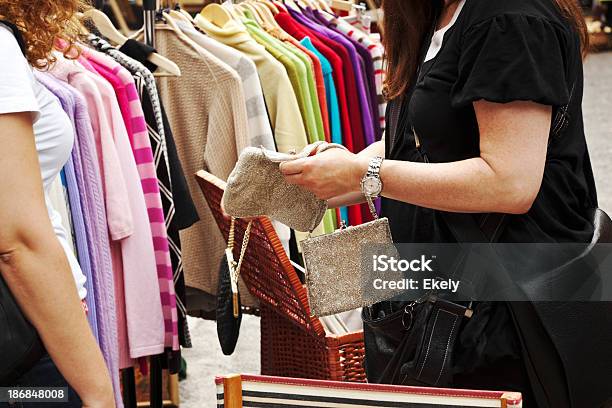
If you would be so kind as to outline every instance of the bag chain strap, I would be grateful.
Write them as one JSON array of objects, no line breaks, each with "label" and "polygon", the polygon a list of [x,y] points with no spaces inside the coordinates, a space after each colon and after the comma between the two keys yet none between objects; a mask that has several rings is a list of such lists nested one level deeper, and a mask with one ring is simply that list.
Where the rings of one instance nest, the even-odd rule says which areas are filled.
[{"label": "bag chain strap", "polygon": [[253,221],[249,221],[243,238],[239,260],[236,262],[233,257],[233,250],[235,243],[235,223],[236,219],[232,216],[228,238],[228,243],[226,251],[230,273],[231,287],[232,292],[233,314],[236,319],[239,315],[239,311],[240,307],[238,302],[239,298],[238,282],[240,277],[240,271],[248,245]]},{"label": "bag chain strap", "polygon": [[376,208],[373,201],[372,197],[365,195],[366,200],[370,211],[374,219],[374,220],[378,220],[379,218]]}]

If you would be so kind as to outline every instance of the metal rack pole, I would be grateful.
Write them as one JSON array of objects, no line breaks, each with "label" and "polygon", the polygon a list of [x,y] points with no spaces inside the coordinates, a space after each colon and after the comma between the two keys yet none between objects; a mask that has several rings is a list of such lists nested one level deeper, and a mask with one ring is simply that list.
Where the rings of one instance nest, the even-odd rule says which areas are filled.
[{"label": "metal rack pole", "polygon": [[144,28],[144,42],[151,47],[155,47],[155,24],[157,8],[157,0],[143,0],[143,6]]},{"label": "metal rack pole", "polygon": [[161,356],[151,356],[150,361],[150,408],[163,408],[163,372],[162,367]]},{"label": "metal rack pole", "polygon": [[123,390],[123,399],[124,407],[129,408],[137,408],[137,397],[135,381],[135,375],[134,368],[127,368],[122,370]]},{"label": "metal rack pole", "polygon": [[[163,408],[163,381],[161,356],[151,356],[150,361],[150,378],[150,399],[149,404],[150,408]],[[144,42],[155,49],[155,28],[157,9],[157,0],[143,0],[144,26]]]}]

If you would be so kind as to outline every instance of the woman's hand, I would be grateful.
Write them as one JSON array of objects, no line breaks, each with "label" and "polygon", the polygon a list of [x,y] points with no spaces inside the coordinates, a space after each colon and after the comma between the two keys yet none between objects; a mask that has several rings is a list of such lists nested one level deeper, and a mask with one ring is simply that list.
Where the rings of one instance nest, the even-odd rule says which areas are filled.
[{"label": "woman's hand", "polygon": [[319,198],[325,200],[350,193],[360,191],[360,182],[367,170],[369,158],[353,154],[343,149],[337,148],[332,148],[308,158],[282,163],[280,167],[281,171],[289,183],[302,186],[312,192]]}]

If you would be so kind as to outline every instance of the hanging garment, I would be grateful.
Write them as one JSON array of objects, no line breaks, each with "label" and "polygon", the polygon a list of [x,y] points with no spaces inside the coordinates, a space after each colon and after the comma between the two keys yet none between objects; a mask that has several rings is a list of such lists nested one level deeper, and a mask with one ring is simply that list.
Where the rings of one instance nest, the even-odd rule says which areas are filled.
[{"label": "hanging garment", "polygon": [[258,37],[267,44],[272,44],[274,47],[293,60],[298,72],[307,114],[312,116],[309,118],[310,126],[315,126],[310,130],[309,137],[310,142],[325,141],[325,132],[322,119],[314,76],[312,69],[312,62],[306,54],[292,44],[280,40],[263,29],[256,21],[252,12],[248,9],[244,11],[246,18],[242,20],[248,31]]},{"label": "hanging garment", "polygon": [[361,43],[351,36],[349,36],[338,30],[337,27],[325,18],[326,13],[315,10],[311,10],[312,16],[323,26],[345,37],[353,46],[357,52],[360,60],[363,64],[361,68],[366,87],[367,99],[374,132],[374,140],[379,141],[382,135],[382,130],[378,119],[379,113],[379,106],[377,92],[376,80],[374,70],[374,60],[369,50]]},{"label": "hanging garment", "polygon": [[309,85],[312,89],[316,89],[316,96],[320,110],[324,133],[326,141],[330,142],[331,138],[329,126],[327,102],[325,92],[325,87],[320,63],[316,56],[309,50],[304,47],[294,38],[287,33],[275,22],[273,14],[266,6],[261,3],[241,3],[239,7],[246,8],[245,14],[255,20],[260,27],[271,36],[285,43],[288,49],[296,49],[296,56],[302,59],[308,70],[309,80]]},{"label": "hanging garment", "polygon": [[[100,50],[107,53],[126,68],[131,71],[134,77],[144,113],[151,145],[152,147],[167,229],[172,266],[178,316],[178,330],[180,346],[191,348],[191,341],[186,316],[186,299],[181,247],[179,231],[187,228],[194,224],[199,219],[188,189],[171,132],[165,128],[164,115],[153,75],[142,63],[113,48],[105,41],[96,37],[90,37],[90,41]],[[153,52],[152,48],[133,40],[128,40],[121,49],[137,57],[144,61]]]},{"label": "hanging garment", "polygon": [[[366,82],[363,77],[363,74],[360,68],[361,64],[358,54],[354,47],[347,39],[331,30],[315,22],[313,15],[306,10],[301,13],[290,8],[287,10],[298,22],[312,31],[318,36],[320,40],[328,44],[343,60],[345,72],[345,76],[349,81],[349,98],[352,98],[351,102],[351,106],[359,106],[360,115],[352,115],[353,123],[358,124],[361,131],[353,139],[356,151],[360,151],[375,140],[373,125],[369,107],[369,100],[366,88]],[[350,83],[354,84],[354,88],[350,87]]]},{"label": "hanging garment", "polygon": [[[157,271],[155,253],[145,198],[122,109],[126,113],[129,102],[127,94],[114,91],[121,89],[122,84],[119,79],[110,75],[102,77],[89,60],[81,61],[90,71],[102,96],[102,106],[98,107],[105,110],[122,167],[122,173],[128,188],[128,198],[134,222],[134,234],[120,242],[120,251],[113,252],[116,280],[124,282],[122,296],[117,297],[124,300],[125,318],[129,354],[123,358],[121,368],[133,366],[131,359],[159,354],[163,351],[165,340],[165,324],[160,296],[160,289]],[[149,313],[151,317],[144,319],[142,313]],[[147,310],[144,303],[148,304],[153,310]],[[161,329],[161,344],[158,342]]]},{"label": "hanging garment", "polygon": [[309,37],[305,37],[301,40],[301,44],[312,52],[320,62],[323,76],[324,87],[327,103],[330,128],[331,142],[335,143],[342,144],[342,130],[339,107],[337,95],[333,77],[333,69],[328,59],[316,49]]},{"label": "hanging garment", "polygon": [[210,52],[237,72],[241,78],[246,102],[248,120],[249,140],[249,146],[256,147],[262,146],[269,150],[276,150],[274,139],[266,107],[260,80],[257,74],[257,69],[254,63],[240,52],[209,37],[196,30],[193,25],[180,21],[175,21],[180,29],[190,38],[200,46]]},{"label": "hanging garment", "polygon": [[[307,56],[309,61],[314,80],[314,85],[316,88],[316,93],[319,104],[325,138],[326,142],[331,142],[331,132],[329,120],[329,111],[322,66],[318,57],[294,38],[285,33],[279,34],[278,39],[287,43],[297,48]],[[270,34],[275,35],[275,31]]]},{"label": "hanging garment", "polygon": [[75,238],[75,243],[77,251],[79,263],[87,278],[86,287],[89,295],[86,299],[88,312],[87,316],[95,338],[100,343],[97,320],[98,321],[96,301],[94,294],[94,285],[89,244],[87,239],[84,214],[80,199],[81,193],[77,182],[75,166],[72,157],[66,164],[64,169],[66,178],[68,198],[71,211],[71,217]]},{"label": "hanging garment", "polygon": [[[326,98],[328,102],[328,109],[331,137],[331,141],[334,143],[342,144],[342,134],[339,108],[335,85],[333,79],[333,70],[329,62],[314,46],[309,37],[304,37],[301,42],[303,46],[310,50],[320,62],[322,69],[324,82],[325,86]],[[346,225],[350,225],[347,207],[341,207],[339,210],[339,217]]]},{"label": "hanging garment", "polygon": [[[94,336],[99,343],[99,338],[97,320],[97,311],[94,293],[94,282],[92,274],[92,267],[89,244],[87,240],[79,190],[76,179],[75,167],[72,155],[63,167],[68,191],[67,197],[64,195],[61,178],[55,181],[55,188],[59,188],[60,197],[50,198],[57,209],[56,199],[62,199],[67,210],[66,219],[62,215],[64,227],[69,231],[73,231],[74,245],[73,249],[78,259],[80,267],[86,278],[85,286],[88,295],[86,298],[88,309],[87,317]],[[75,135],[75,146],[73,150],[78,149],[78,136],[75,118],[75,101],[73,95],[49,74],[35,71],[35,76],[37,80],[58,98],[63,109],[70,119]]]},{"label": "hanging garment", "polygon": [[[134,362],[130,357],[128,337],[125,296],[125,281],[123,269],[122,250],[120,240],[113,240],[111,235],[111,254],[113,275],[113,279],[116,283],[114,287],[117,317],[117,334],[119,354],[119,365],[120,369],[127,368],[133,366]],[[98,74],[95,68],[90,64],[88,60],[81,58],[80,62],[75,62],[74,65],[83,70],[91,81],[94,89],[94,100],[88,102],[88,109],[92,106],[102,103],[102,93],[99,89],[103,88],[108,92],[107,87],[111,85]],[[110,116],[108,112],[104,112],[100,118],[96,118],[92,123],[94,126],[94,133],[99,129],[97,127],[100,123],[104,129],[108,129],[110,124]],[[111,143],[107,142],[107,153],[117,154],[117,150],[114,141]],[[134,234],[134,220],[130,209],[129,219],[131,224],[129,235]],[[116,176],[115,177],[125,183],[122,173],[120,178]],[[100,149],[97,154],[100,156]],[[124,185],[127,191],[127,184]],[[108,98],[110,102],[113,98]]]},{"label": "hanging garment", "polygon": [[[180,66],[182,74],[181,78],[158,77],[158,88],[176,139],[179,156],[187,174],[194,174],[201,169],[205,169],[226,180],[237,161],[238,153],[248,145],[247,111],[240,78],[236,72],[209,52],[196,44],[181,32],[167,26],[156,26],[157,50]],[[186,284],[209,294],[216,294],[218,275],[218,265],[226,246],[222,236],[194,177],[188,177],[188,183],[201,220],[188,229],[181,232]],[[256,305],[252,298],[247,304]]]},{"label": "hanging garment", "polygon": [[378,109],[380,128],[383,133],[386,127],[385,120],[385,116],[387,103],[383,95],[384,73],[384,49],[382,45],[374,40],[364,32],[358,29],[355,29],[352,25],[340,18],[337,18],[326,13],[320,13],[320,16],[328,20],[333,28],[364,45],[370,53],[372,58],[378,103]]},{"label": "hanging garment", "polygon": [[136,162],[143,192],[152,236],[155,255],[165,329],[165,346],[175,351],[179,349],[178,334],[178,320],[172,270],[165,219],[150,140],[144,115],[135,84],[130,73],[110,57],[104,55],[88,49],[84,49],[83,54],[99,73],[109,80],[113,80],[113,86],[117,94],[124,93],[127,104],[120,104],[124,122],[129,124],[127,128],[133,155]]},{"label": "hanging garment", "polygon": [[[59,60],[54,67],[53,74],[58,73],[82,93],[86,100],[97,144],[98,159],[106,197],[107,218],[111,237],[111,249],[116,286],[117,324],[120,354],[120,368],[131,366],[130,359],[162,353],[164,344],[164,323],[159,296],[159,285],[156,274],[155,257],[144,197],[126,129],[112,86],[101,77],[80,67],[75,63]],[[129,331],[129,337],[124,330]]]},{"label": "hanging garment", "polygon": [[[76,251],[74,241],[74,233],[73,231],[70,212],[71,212],[64,189],[62,181],[62,170],[51,184],[48,193],[48,198],[52,207],[56,210],[61,222],[62,226],[66,232],[67,238],[66,243],[71,252],[76,256]],[[84,271],[83,270],[83,275],[87,276]]]},{"label": "hanging garment", "polygon": [[[348,107],[349,103],[347,85],[345,81],[343,60],[332,49],[322,42],[316,34],[307,28],[300,25],[285,11],[280,11],[274,18],[284,30],[297,39],[302,40],[306,37],[309,37],[312,43],[329,61],[333,69],[334,81],[336,85],[340,109],[340,116],[342,124],[342,144],[352,152],[356,152],[353,142],[354,137],[353,132],[358,136],[357,127],[352,129],[351,120]],[[348,217],[351,225],[358,225],[363,222],[362,215],[362,210],[360,206],[350,206],[348,209]]]},{"label": "hanging garment", "polygon": [[[96,139],[99,167],[103,181],[109,233],[113,240],[120,240],[132,234],[134,228],[129,204],[119,197],[127,197],[127,187],[120,171],[116,172],[111,171],[105,172],[105,169],[120,169],[120,162],[112,138],[112,134],[108,126],[105,115],[101,114],[91,115],[91,122]],[[88,109],[91,113],[95,113],[95,107],[101,103],[101,96],[93,79],[82,67],[59,58],[52,70],[51,74],[75,87],[85,97]]]},{"label": "hanging garment", "polygon": [[290,35],[296,39],[301,40],[306,37],[309,37],[318,50],[325,56],[332,65],[333,69],[334,80],[338,91],[338,95],[343,136],[342,144],[352,152],[354,151],[352,132],[348,104],[347,94],[342,62],[341,58],[332,50],[320,41],[317,37],[313,37],[311,32],[297,23],[292,18],[285,10],[275,15],[275,19],[280,26]]},{"label": "hanging garment", "polygon": [[[72,152],[72,160],[79,189],[81,202],[84,213],[83,219],[91,258],[91,268],[94,287],[93,295],[95,303],[99,344],[110,374],[115,394],[115,404],[119,407],[123,407],[119,377],[119,366],[117,320],[117,314],[115,302],[115,287],[113,277],[108,225],[101,174],[96,147],[96,143],[86,101],[80,93],[66,82],[67,76],[62,81],[58,79],[54,84],[58,86],[53,90],[59,93],[62,89],[72,96],[75,103],[74,116],[74,124],[76,128],[76,142]],[[67,63],[60,58],[49,73],[55,77],[60,77],[61,65]],[[78,75],[72,79],[79,81]],[[83,78],[83,83],[88,82]]]},{"label": "hanging garment", "polygon": [[[248,122],[249,145],[253,147],[262,146],[276,152],[275,143],[266,109],[261,85],[255,65],[251,60],[232,48],[206,36],[194,28],[192,24],[177,20],[175,22],[182,32],[199,46],[205,49],[230,66],[241,77],[246,103]],[[275,229],[285,249],[289,252],[290,229],[279,222],[273,221]]]},{"label": "hanging garment", "polygon": [[284,66],[293,87],[298,103],[303,123],[305,127],[309,143],[313,143],[320,140],[323,135],[322,124],[320,134],[315,117],[313,104],[306,76],[306,67],[302,61],[290,51],[285,48],[280,42],[263,31],[252,20],[244,18],[243,23],[247,31],[255,41],[264,47],[264,49]]},{"label": "hanging garment", "polygon": [[195,19],[196,25],[212,38],[239,51],[252,60],[256,65],[261,83],[278,151],[281,152],[300,151],[309,143],[306,134],[295,93],[283,65],[266,52],[265,48],[250,37],[246,30],[233,21],[229,21],[221,28],[200,13]]}]

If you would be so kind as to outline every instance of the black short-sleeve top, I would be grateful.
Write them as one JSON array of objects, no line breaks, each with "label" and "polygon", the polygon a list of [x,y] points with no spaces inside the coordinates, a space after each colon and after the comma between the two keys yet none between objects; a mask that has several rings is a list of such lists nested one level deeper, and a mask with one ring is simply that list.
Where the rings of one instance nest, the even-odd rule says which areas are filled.
[{"label": "black short-sleeve top", "polygon": [[[398,124],[386,134],[386,159],[420,162],[425,152],[430,162],[451,162],[479,156],[479,129],[472,102],[484,99],[493,102],[532,101],[554,107],[553,112],[569,102],[569,124],[558,138],[551,140],[541,189],[530,211],[523,215],[510,215],[501,242],[587,242],[593,233],[588,214],[597,204],[596,192],[585,139],[582,115],[583,73],[580,40],[572,24],[565,18],[554,0],[466,0],[453,26],[445,33],[441,48],[436,56],[423,64],[417,81],[402,101],[396,100],[389,105],[401,104],[399,119],[387,117],[388,121]],[[437,211],[383,198],[382,214],[389,218],[395,242],[452,242],[452,237]],[[416,148],[415,133],[419,139],[421,152]]]},{"label": "black short-sleeve top", "polygon": [[[583,73],[580,40],[572,25],[562,14],[554,0],[466,0],[456,20],[445,33],[440,49],[436,56],[423,64],[417,81],[403,99],[391,101],[387,112],[386,159],[422,162],[424,153],[430,162],[452,162],[479,156],[479,129],[473,105],[473,101],[484,100],[499,103],[518,101],[532,101],[554,107],[551,125],[556,111],[568,103],[569,124],[558,137],[551,139],[541,189],[528,214],[507,216],[507,223],[500,238],[500,242],[589,242],[593,232],[588,212],[597,205],[597,197],[584,132],[582,113]],[[468,372],[503,357],[520,358],[520,347],[505,304],[484,302],[476,305],[474,317],[467,322],[460,335],[453,364],[455,372]],[[382,215],[389,218],[394,242],[401,243],[454,242],[453,237],[438,211],[388,199],[382,199]],[[391,117],[390,112],[399,112],[398,117]],[[416,139],[421,145],[417,150]]]}]

